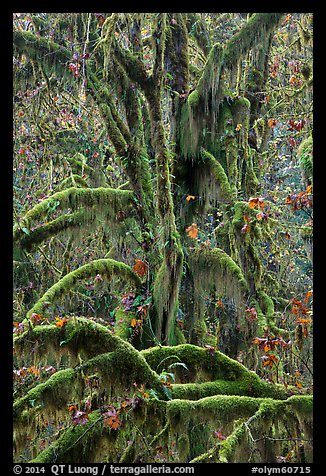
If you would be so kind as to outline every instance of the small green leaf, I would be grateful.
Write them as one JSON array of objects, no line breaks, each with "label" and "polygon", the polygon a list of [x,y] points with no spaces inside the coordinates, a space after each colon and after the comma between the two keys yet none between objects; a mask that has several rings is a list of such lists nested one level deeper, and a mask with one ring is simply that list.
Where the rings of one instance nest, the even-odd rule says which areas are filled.
[{"label": "small green leaf", "polygon": [[171,389],[167,388],[169,387],[163,386],[163,391],[165,395],[166,395],[169,400],[172,400],[172,394]]},{"label": "small green leaf", "polygon": [[21,229],[25,234],[30,235],[30,234],[29,230],[25,227],[21,228]]},{"label": "small green leaf", "polygon": [[177,362],[175,363],[171,363],[173,364],[169,365],[168,369],[171,369],[178,366],[181,367],[185,368],[188,372],[189,370],[187,366],[185,366],[187,365],[181,362]]}]

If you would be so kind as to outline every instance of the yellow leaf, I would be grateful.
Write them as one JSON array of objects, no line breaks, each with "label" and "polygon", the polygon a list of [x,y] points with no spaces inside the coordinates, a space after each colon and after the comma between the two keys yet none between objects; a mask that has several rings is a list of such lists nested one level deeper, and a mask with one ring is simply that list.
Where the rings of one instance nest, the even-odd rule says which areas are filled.
[{"label": "yellow leaf", "polygon": [[191,200],[195,200],[195,196],[189,195],[186,197],[186,201],[189,202]]}]

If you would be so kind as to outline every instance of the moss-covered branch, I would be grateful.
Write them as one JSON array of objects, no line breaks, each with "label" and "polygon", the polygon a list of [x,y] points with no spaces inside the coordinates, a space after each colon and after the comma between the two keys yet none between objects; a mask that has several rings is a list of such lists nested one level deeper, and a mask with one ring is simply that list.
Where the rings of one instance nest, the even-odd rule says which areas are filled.
[{"label": "moss-covered branch", "polygon": [[83,227],[83,231],[85,231],[86,226],[93,224],[98,216],[95,210],[91,213],[86,213],[83,209],[79,211],[71,214],[66,214],[55,219],[45,224],[32,229],[28,234],[19,227],[17,225],[14,229],[14,241],[16,241],[20,248],[30,251],[35,247],[44,241],[57,234],[69,230],[74,230],[77,228]]},{"label": "moss-covered branch", "polygon": [[51,59],[54,62],[55,59],[64,63],[71,58],[71,52],[67,48],[52,41],[43,37],[38,37],[32,33],[28,31],[19,30],[15,30],[13,33],[13,41],[14,49],[22,53],[28,52],[31,58],[40,60],[42,56],[53,55]]},{"label": "moss-covered branch", "polygon": [[122,341],[104,326],[89,319],[78,317],[74,317],[69,319],[63,327],[59,327],[52,324],[40,325],[30,328],[20,335],[14,337],[14,346],[16,354],[19,360],[25,359],[25,362],[32,362],[35,357],[42,359],[51,351],[57,356],[60,356],[62,352],[69,353],[74,359],[79,355],[86,359],[94,357],[101,353],[114,351],[118,345],[122,344]]},{"label": "moss-covered branch", "polygon": [[137,287],[141,286],[140,278],[134,273],[128,265],[111,259],[98,259],[83,266],[67,274],[51,287],[37,302],[27,314],[27,318],[30,319],[33,313],[42,314],[48,305],[67,293],[76,285],[78,281],[99,275],[104,278],[110,279],[115,276],[128,281]]},{"label": "moss-covered branch", "polygon": [[261,43],[260,39],[265,37],[268,33],[277,27],[284,13],[257,13],[250,17],[247,23],[242,27],[240,31],[231,38],[227,44],[224,54],[224,61],[223,59],[224,68],[234,68],[240,58],[244,56],[249,49]]},{"label": "moss-covered branch", "polygon": [[91,209],[97,207],[96,214],[103,214],[110,217],[115,217],[119,210],[128,208],[132,203],[132,191],[126,190],[98,187],[100,188],[88,189],[73,187],[61,191],[57,192],[37,204],[22,217],[19,224],[14,227],[14,239],[20,233],[22,228],[31,229],[32,222],[40,219],[60,209],[70,209],[74,210],[80,207],[90,208]]},{"label": "moss-covered branch", "polygon": [[[206,288],[212,285],[221,293],[226,293],[235,297],[236,294],[243,296],[248,292],[248,285],[240,267],[235,262],[225,251],[219,248],[200,250],[199,249],[193,250],[189,256],[189,260],[192,268],[195,270],[202,287]],[[234,292],[237,287],[238,291],[237,293],[230,291],[232,289]],[[204,274],[206,277],[204,282],[203,278]],[[212,282],[208,277],[212,277]]]}]

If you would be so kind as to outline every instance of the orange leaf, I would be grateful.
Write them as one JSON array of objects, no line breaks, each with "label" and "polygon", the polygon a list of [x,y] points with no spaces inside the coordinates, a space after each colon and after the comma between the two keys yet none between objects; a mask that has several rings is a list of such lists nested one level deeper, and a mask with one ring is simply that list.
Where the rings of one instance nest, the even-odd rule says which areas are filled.
[{"label": "orange leaf", "polygon": [[137,321],[134,317],[131,322],[131,327],[133,327],[133,328],[137,326]]},{"label": "orange leaf", "polygon": [[133,271],[137,274],[142,277],[143,276],[147,273],[148,267],[148,265],[144,262],[142,260],[134,259],[135,263],[134,268],[133,266]]},{"label": "orange leaf", "polygon": [[309,298],[313,295],[313,291],[308,291],[306,294],[305,298],[305,302],[307,305]]},{"label": "orange leaf", "polygon": [[195,200],[195,196],[189,195],[187,195],[186,200],[188,202],[191,200]]},{"label": "orange leaf", "polygon": [[120,427],[122,423],[118,416],[116,415],[114,416],[110,416],[108,421],[107,426],[108,426],[112,429],[116,430]]},{"label": "orange leaf", "polygon": [[278,121],[274,120],[276,119],[271,118],[269,119],[268,120],[268,125],[270,128],[274,128],[278,123]]},{"label": "orange leaf", "polygon": [[56,320],[55,326],[63,328],[67,323],[68,321],[68,319],[66,318],[55,317],[55,322]]},{"label": "orange leaf", "polygon": [[197,238],[198,234],[198,229],[196,224],[194,222],[193,224],[189,226],[186,230],[190,238],[195,239]]}]

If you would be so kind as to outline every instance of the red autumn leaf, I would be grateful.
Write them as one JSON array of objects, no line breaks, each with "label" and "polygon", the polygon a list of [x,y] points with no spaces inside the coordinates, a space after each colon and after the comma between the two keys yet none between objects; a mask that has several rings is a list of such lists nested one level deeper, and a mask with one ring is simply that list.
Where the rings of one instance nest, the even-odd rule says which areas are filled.
[{"label": "red autumn leaf", "polygon": [[109,417],[109,418],[106,425],[104,426],[109,426],[111,429],[116,430],[121,426],[122,422],[119,418],[117,414],[116,416],[113,416]]},{"label": "red autumn leaf", "polygon": [[135,263],[134,268],[133,266],[133,271],[137,274],[142,277],[142,276],[146,275],[148,269],[148,265],[143,261],[138,259],[134,259]]},{"label": "red autumn leaf", "polygon": [[243,233],[243,234],[247,232],[250,233],[250,226],[247,224],[245,224],[241,229],[241,233]]},{"label": "red autumn leaf", "polygon": [[269,219],[268,218],[268,214],[266,213],[260,212],[256,214],[256,218],[261,221]]},{"label": "red autumn leaf", "polygon": [[255,308],[253,307],[252,307],[245,310],[246,315],[244,316],[249,320],[257,320],[257,312]]},{"label": "red autumn leaf", "polygon": [[313,295],[313,291],[308,291],[306,294],[305,298],[305,302],[307,305],[309,298]]},{"label": "red autumn leaf", "polygon": [[223,435],[221,431],[221,429],[217,430],[219,431],[213,431],[212,434],[213,437],[218,439],[221,440],[225,440],[226,438],[227,437]]},{"label": "red autumn leaf", "polygon": [[218,299],[216,303],[216,307],[217,307],[223,310],[225,307],[223,301],[220,299]]}]

